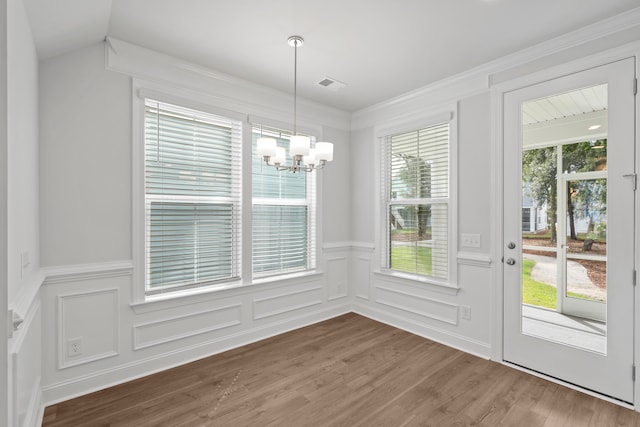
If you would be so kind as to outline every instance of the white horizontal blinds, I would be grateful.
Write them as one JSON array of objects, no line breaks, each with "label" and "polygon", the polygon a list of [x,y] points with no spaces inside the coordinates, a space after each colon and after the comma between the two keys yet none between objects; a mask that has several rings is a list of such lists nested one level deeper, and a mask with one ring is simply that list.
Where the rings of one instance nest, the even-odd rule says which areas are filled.
[{"label": "white horizontal blinds", "polygon": [[392,136],[387,139],[386,166],[387,170],[386,183],[388,237],[388,266],[393,270],[448,279],[449,239],[448,233],[449,213],[449,127],[447,122],[415,131]]},{"label": "white horizontal blinds", "polygon": [[254,278],[278,275],[315,268],[315,173],[293,173],[286,171],[279,171],[262,163],[256,152],[257,139],[262,136],[274,138],[278,146],[285,148],[288,152],[290,133],[276,129],[264,127],[254,127],[253,132],[252,188],[253,200],[252,252]]},{"label": "white horizontal blinds", "polygon": [[241,123],[207,113],[148,99],[145,103],[145,195],[146,217],[146,287],[148,295],[189,287],[196,287],[238,278],[240,270]]},{"label": "white horizontal blinds", "polygon": [[308,210],[307,206],[294,206],[254,204],[253,209],[253,271],[255,277],[289,272],[306,269],[308,256],[307,237],[308,233],[307,218]]}]

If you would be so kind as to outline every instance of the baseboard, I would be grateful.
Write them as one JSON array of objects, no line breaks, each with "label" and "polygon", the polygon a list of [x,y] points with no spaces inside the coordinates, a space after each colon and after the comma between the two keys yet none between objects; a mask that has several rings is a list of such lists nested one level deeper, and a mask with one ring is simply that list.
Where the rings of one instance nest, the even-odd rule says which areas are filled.
[{"label": "baseboard", "polygon": [[339,316],[351,312],[350,304],[342,304],[285,320],[255,327],[238,333],[159,355],[116,366],[112,368],[94,372],[87,375],[42,387],[42,409],[47,406],[143,377],[182,365],[245,345]]},{"label": "baseboard", "polygon": [[412,321],[369,306],[356,302],[352,306],[352,311],[355,313],[420,336],[467,353],[489,360],[491,353],[491,348],[490,344],[475,340],[428,325]]},{"label": "baseboard", "polygon": [[38,379],[33,389],[34,390],[31,396],[23,425],[23,427],[40,427],[42,424],[44,412],[44,406],[42,403],[42,396],[41,378]]}]

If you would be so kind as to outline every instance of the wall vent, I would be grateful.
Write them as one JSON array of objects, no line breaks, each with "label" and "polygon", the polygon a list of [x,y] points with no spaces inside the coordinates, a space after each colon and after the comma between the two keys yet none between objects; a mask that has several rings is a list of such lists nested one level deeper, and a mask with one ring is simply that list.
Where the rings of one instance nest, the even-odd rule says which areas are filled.
[{"label": "wall vent", "polygon": [[346,84],[330,77],[324,77],[323,79],[316,83],[319,85],[328,89],[332,91],[336,91],[345,87],[346,87]]}]

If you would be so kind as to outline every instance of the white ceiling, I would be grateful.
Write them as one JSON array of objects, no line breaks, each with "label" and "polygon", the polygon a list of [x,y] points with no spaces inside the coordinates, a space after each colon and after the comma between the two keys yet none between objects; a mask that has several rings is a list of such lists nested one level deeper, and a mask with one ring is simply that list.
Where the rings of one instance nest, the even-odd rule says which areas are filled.
[{"label": "white ceiling", "polygon": [[[165,53],[238,77],[292,93],[293,69],[293,49],[287,45],[287,38],[294,34],[305,37],[305,45],[298,50],[298,90],[299,96],[348,111],[354,111],[394,97],[593,23],[638,7],[639,0],[293,0],[24,0],[40,58],[46,58],[100,41],[109,36]],[[328,76],[345,83],[348,87],[334,92],[320,86],[316,83]]]}]

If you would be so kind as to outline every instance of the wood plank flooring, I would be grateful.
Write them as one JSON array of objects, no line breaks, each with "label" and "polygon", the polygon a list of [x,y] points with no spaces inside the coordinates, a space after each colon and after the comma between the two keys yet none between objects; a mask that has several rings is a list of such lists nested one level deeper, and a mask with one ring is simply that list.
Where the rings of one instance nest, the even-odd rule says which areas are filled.
[{"label": "wood plank flooring", "polygon": [[640,426],[640,414],[624,408],[490,361],[484,360],[352,313],[163,372],[48,407],[45,411],[43,426],[137,426],[403,426]]}]

